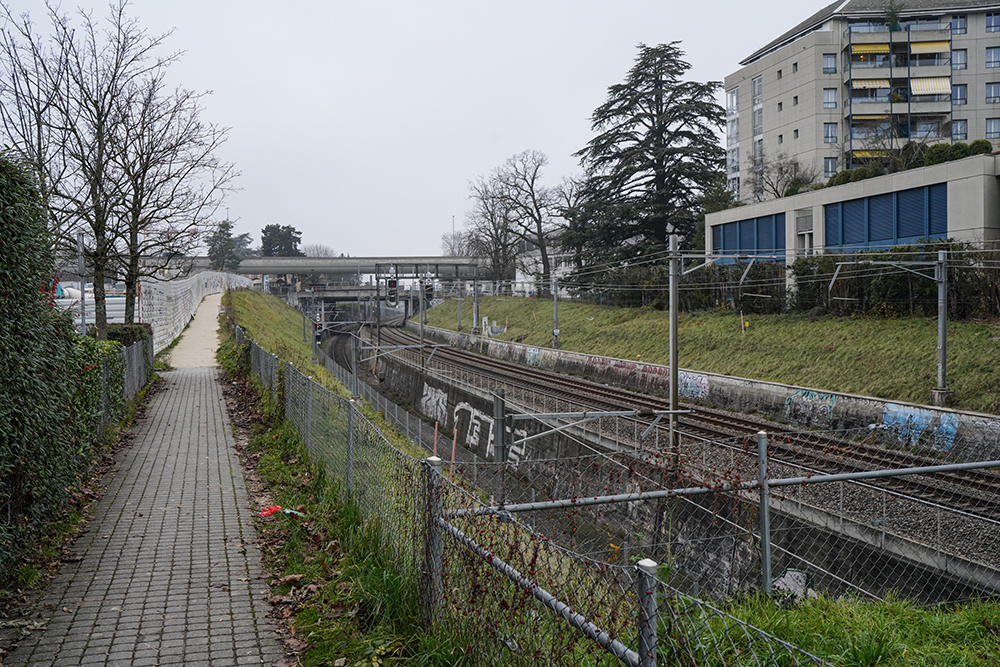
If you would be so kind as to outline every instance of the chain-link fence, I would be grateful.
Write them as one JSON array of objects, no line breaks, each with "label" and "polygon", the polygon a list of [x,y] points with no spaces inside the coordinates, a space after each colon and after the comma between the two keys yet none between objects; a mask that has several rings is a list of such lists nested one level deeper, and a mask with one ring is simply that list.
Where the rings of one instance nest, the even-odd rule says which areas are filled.
[{"label": "chain-link fence", "polygon": [[[589,522],[565,533],[573,538],[567,547],[599,559],[632,559],[648,556],[671,565],[671,583],[691,593],[723,598],[764,584],[759,482],[749,488],[746,483],[758,479],[762,461],[769,465],[770,569],[777,586],[803,595],[814,589],[833,595],[852,594],[878,599],[891,592],[931,603],[996,595],[1000,589],[1000,457],[1000,421],[982,423],[966,437],[948,414],[933,426],[926,411],[897,406],[880,425],[840,432],[770,432],[765,455],[759,455],[756,435],[708,439],[704,433],[681,427],[678,448],[670,448],[667,429],[633,417],[604,417],[574,426],[571,434],[594,454],[535,461],[516,433],[512,441],[505,503],[527,503],[542,498],[643,494],[643,500],[587,510],[576,508],[572,523]],[[583,398],[521,385],[515,378],[480,373],[435,357],[419,360],[414,349],[381,354],[380,363],[408,365],[413,375],[446,377],[449,383],[467,387],[467,394],[504,392],[510,410],[525,413],[601,410]],[[679,487],[693,488],[698,492],[651,500],[650,496]],[[471,479],[482,478],[485,463],[461,466]],[[744,427],[739,417],[726,424],[703,424],[714,429]],[[946,469],[959,463],[975,467],[965,470]],[[808,478],[789,486],[781,480]],[[910,470],[941,467],[913,475]]]},{"label": "chain-link fence", "polygon": [[[392,553],[403,574],[422,585],[425,620],[430,630],[443,629],[473,650],[482,664],[664,665],[823,664],[827,663],[737,619],[675,585],[669,549],[664,550],[627,535],[640,519],[635,507],[647,501],[593,505],[573,501],[598,490],[667,488],[665,484],[635,467],[640,462],[601,456],[566,461],[521,460],[504,466],[466,451],[452,462],[449,443],[438,440],[435,430],[362,384],[358,388],[364,399],[424,448],[442,455],[421,461],[400,451],[348,400],[335,395],[246,339],[238,328],[237,342],[249,342],[252,371],[267,391],[283,402],[286,414],[298,428],[312,456],[352,492],[365,518],[379,523],[383,547]],[[667,535],[680,523],[671,514],[686,501],[663,501],[660,519]],[[563,506],[516,507],[523,499],[564,499]],[[345,386],[354,385],[346,370],[330,363]],[[503,508],[495,504],[498,491],[508,502]],[[751,556],[753,540],[744,540]]]}]

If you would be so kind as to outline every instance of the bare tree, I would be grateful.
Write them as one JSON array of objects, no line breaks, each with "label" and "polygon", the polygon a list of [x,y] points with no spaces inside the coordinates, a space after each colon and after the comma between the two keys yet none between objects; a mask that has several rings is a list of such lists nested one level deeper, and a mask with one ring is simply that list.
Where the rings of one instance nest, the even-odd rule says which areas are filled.
[{"label": "bare tree", "polygon": [[469,254],[468,247],[468,232],[456,231],[454,232],[447,232],[442,235],[441,244],[441,250],[445,256],[465,256]]},{"label": "bare tree", "polygon": [[559,199],[556,189],[543,186],[541,180],[543,168],[548,165],[547,155],[538,151],[527,150],[513,156],[494,172],[495,190],[504,200],[504,212],[511,224],[510,230],[528,246],[539,252],[543,293],[547,293],[552,268],[550,257],[550,238],[559,225]]},{"label": "bare tree", "polygon": [[[0,122],[11,146],[32,168],[46,213],[46,223],[52,232],[57,224],[48,205],[54,186],[58,183],[65,167],[58,159],[56,148],[65,142],[65,133],[60,124],[54,121],[58,98],[63,83],[64,69],[59,66],[65,55],[57,51],[44,53],[44,41],[34,34],[34,27],[27,16],[15,18],[6,6],[1,5],[6,15],[7,22],[13,29],[0,31],[0,57],[3,61],[3,76],[0,80]],[[62,45],[54,44],[56,50]]]},{"label": "bare tree", "polygon": [[561,248],[572,253],[572,260],[574,268],[578,270],[583,267],[583,248],[578,231],[581,224],[581,210],[583,181],[579,178],[565,177],[555,189],[555,196],[559,215],[564,221],[564,227],[560,230],[558,242]]},{"label": "bare tree", "polygon": [[755,200],[761,201],[789,196],[815,183],[818,177],[818,171],[813,167],[803,164],[795,157],[783,152],[770,159],[766,154],[761,153],[751,160],[751,181],[753,185]]},{"label": "bare tree", "polygon": [[126,323],[133,322],[138,280],[143,277],[157,276],[200,245],[206,229],[214,227],[212,220],[237,174],[233,165],[219,160],[214,153],[226,141],[227,130],[200,121],[200,95],[180,88],[170,94],[164,91],[164,72],[161,68],[144,79],[133,83],[116,102],[122,126],[115,139],[120,143],[113,152],[116,166],[121,172],[120,247],[117,258],[126,286]]},{"label": "bare tree", "polygon": [[329,246],[317,243],[304,245],[302,249],[306,257],[327,258],[332,258],[337,256],[336,252]]},{"label": "bare tree", "polygon": [[507,205],[508,201],[497,189],[495,182],[480,177],[470,183],[470,198],[473,202],[473,208],[466,212],[467,248],[473,256],[481,257],[487,260],[490,274],[497,281],[514,279],[519,238],[513,230]]},{"label": "bare tree", "polygon": [[[8,6],[3,6],[10,32],[5,35],[4,56],[9,66],[31,81],[3,90],[11,114],[27,113],[28,120],[6,122],[7,127],[34,127],[37,140],[13,146],[43,172],[50,199],[50,213],[63,239],[68,240],[76,230],[86,230],[94,240],[87,252],[92,267],[98,336],[106,337],[105,277],[113,270],[114,244],[121,230],[116,225],[122,202],[121,167],[115,152],[121,148],[122,117],[118,99],[128,96],[137,84],[176,59],[177,55],[154,57],[167,35],[148,37],[135,21],[124,16],[128,0],[119,0],[110,7],[107,30],[100,30],[87,12],[79,12],[79,29],[55,7],[45,3],[52,33],[47,40],[34,32],[29,17],[15,18]],[[36,125],[49,131],[39,133]]]}]

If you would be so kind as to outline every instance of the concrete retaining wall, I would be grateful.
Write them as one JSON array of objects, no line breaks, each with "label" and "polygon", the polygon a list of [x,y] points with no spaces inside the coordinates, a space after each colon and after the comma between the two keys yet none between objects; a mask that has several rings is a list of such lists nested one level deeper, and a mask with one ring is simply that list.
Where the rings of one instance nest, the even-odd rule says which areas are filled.
[{"label": "concrete retaining wall", "polygon": [[[678,369],[678,392],[684,401],[739,412],[759,414],[768,419],[796,426],[825,430],[837,430],[882,425],[896,431],[901,442],[912,447],[926,447],[963,461],[1000,459],[1000,416],[952,410],[870,397],[684,369]],[[426,337],[498,358],[557,372],[574,374],[595,381],[652,394],[669,395],[669,366],[524,345],[424,326]],[[417,326],[408,322],[408,329]]]}]

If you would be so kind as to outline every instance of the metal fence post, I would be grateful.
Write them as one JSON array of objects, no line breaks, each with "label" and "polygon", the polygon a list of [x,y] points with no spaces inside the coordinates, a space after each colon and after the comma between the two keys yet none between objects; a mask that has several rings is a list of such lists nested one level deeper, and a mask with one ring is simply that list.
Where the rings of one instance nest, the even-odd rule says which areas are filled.
[{"label": "metal fence post", "polygon": [[768,460],[767,451],[768,436],[766,432],[762,431],[757,433],[758,455],[758,467],[760,487],[760,520],[761,542],[762,574],[762,589],[765,595],[771,595],[771,554],[769,508],[769,486],[767,476],[767,464]]},{"label": "metal fence post", "polygon": [[355,399],[350,399],[348,406],[348,427],[347,450],[346,475],[346,487],[350,493],[353,491],[353,473],[354,441],[355,437],[354,428]]},{"label": "metal fence post", "polygon": [[425,466],[425,500],[426,504],[425,513],[426,520],[425,537],[424,628],[428,631],[432,630],[442,588],[442,542],[439,522],[442,516],[442,478],[441,471],[444,460],[433,456],[424,460]]},{"label": "metal fence post", "polygon": [[306,446],[308,451],[312,452],[312,427],[313,421],[312,416],[313,394],[313,386],[314,384],[312,376],[308,376],[307,381],[307,393],[306,397],[307,401],[306,414]]},{"label": "metal fence post", "polygon": [[505,472],[506,455],[505,432],[506,428],[505,409],[505,392],[504,388],[498,388],[495,393],[494,400],[494,461],[498,468],[498,487],[496,493],[496,502],[502,507],[505,502],[505,482],[504,478]]},{"label": "metal fence post", "polygon": [[657,663],[656,655],[657,645],[658,601],[658,582],[656,578],[657,563],[650,559],[643,559],[637,563],[636,568],[639,574],[637,589],[637,596],[639,601],[638,616],[638,653],[640,661],[640,667],[655,667]]}]

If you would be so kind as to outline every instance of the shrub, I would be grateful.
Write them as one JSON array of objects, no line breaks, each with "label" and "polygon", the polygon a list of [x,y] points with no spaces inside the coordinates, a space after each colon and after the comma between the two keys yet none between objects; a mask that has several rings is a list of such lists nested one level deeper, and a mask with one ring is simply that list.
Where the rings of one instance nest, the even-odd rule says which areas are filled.
[{"label": "shrub", "polygon": [[992,153],[993,147],[990,141],[986,139],[978,139],[970,143],[969,148],[970,155],[983,155]]},{"label": "shrub", "polygon": [[947,162],[950,158],[951,145],[940,143],[930,146],[924,155],[924,166],[930,166]]},{"label": "shrub", "polygon": [[138,323],[134,324],[109,324],[107,328],[107,339],[121,343],[123,347],[128,347],[137,342],[148,340],[152,335],[152,328],[150,324],[146,323]]},{"label": "shrub", "polygon": [[951,145],[948,156],[948,160],[958,160],[970,156],[970,149],[969,145],[963,142],[958,142]]},{"label": "shrub", "polygon": [[870,173],[867,167],[862,166],[856,168],[851,171],[850,176],[850,182],[857,182],[866,179],[870,177]]},{"label": "shrub", "polygon": [[10,565],[58,513],[66,497],[66,488],[72,484],[78,469],[74,448],[70,444],[72,437],[71,407],[75,392],[73,372],[75,365],[74,342],[76,338],[70,317],[55,306],[53,272],[54,260],[45,223],[45,212],[29,170],[0,153],[0,226],[4,231],[0,247],[0,272],[5,278],[4,294],[0,300],[0,431],[0,581],[16,569]]},{"label": "shrub", "polygon": [[830,187],[841,185],[850,182],[852,172],[849,170],[842,170],[830,178],[827,185]]}]

